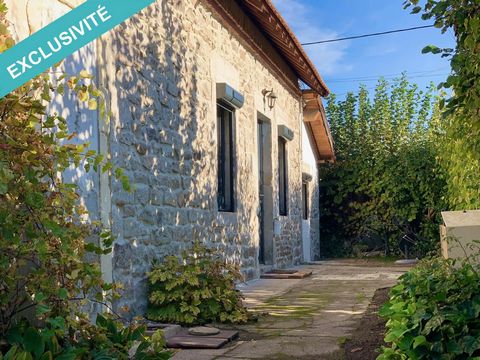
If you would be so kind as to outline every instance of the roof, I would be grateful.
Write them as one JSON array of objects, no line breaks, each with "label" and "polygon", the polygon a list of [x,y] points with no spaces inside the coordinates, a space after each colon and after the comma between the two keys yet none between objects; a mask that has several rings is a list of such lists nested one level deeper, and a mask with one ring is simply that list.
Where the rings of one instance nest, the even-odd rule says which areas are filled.
[{"label": "roof", "polygon": [[256,21],[261,29],[275,46],[280,53],[289,63],[300,79],[319,94],[324,97],[329,94],[329,90],[320,75],[293,32],[280,14],[270,0],[242,0],[240,1],[248,12]]},{"label": "roof", "polygon": [[[303,93],[303,98],[306,104],[304,111],[304,121],[312,148],[319,163],[335,161],[334,145],[321,99],[329,95],[329,90],[320,75],[293,32],[270,0],[204,0],[210,7],[225,20],[226,26],[238,32],[249,47],[260,55],[261,59],[274,69],[290,90],[299,95]],[[311,90],[300,91],[298,79],[310,86]],[[259,32],[265,39],[265,43],[260,42],[254,31]],[[275,60],[277,56],[282,59],[284,66]]]},{"label": "roof", "polygon": [[321,98],[314,90],[303,90],[304,110],[304,122],[308,135],[314,151],[317,162],[322,163],[335,161],[334,143],[332,137]]}]

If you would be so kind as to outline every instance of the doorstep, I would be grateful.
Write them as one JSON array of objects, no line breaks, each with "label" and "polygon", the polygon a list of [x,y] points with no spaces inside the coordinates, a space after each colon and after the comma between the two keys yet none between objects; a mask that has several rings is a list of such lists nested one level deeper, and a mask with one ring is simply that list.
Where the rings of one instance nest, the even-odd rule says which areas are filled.
[{"label": "doorstep", "polygon": [[312,270],[308,270],[286,269],[275,269],[261,275],[262,280],[263,279],[303,279],[312,275]]}]

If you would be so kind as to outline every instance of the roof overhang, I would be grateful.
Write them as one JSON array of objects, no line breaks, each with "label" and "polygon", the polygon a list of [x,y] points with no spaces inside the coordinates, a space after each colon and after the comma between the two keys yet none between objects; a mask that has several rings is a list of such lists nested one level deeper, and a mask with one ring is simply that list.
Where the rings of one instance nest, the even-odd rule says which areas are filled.
[{"label": "roof overhang", "polygon": [[318,163],[333,162],[336,160],[334,149],[334,145],[329,126],[321,99],[321,97],[313,90],[303,90],[304,112],[304,123]]},{"label": "roof overhang", "polygon": [[319,94],[324,97],[329,94],[329,90],[315,67],[311,61],[293,32],[280,14],[270,0],[236,0],[240,2],[248,12],[256,21],[263,32],[265,33],[281,54],[288,62],[299,78]]}]

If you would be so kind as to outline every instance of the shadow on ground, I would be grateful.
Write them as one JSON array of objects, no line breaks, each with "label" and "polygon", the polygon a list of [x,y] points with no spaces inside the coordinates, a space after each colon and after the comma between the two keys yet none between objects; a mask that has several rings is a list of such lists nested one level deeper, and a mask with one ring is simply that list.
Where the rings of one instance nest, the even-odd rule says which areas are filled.
[{"label": "shadow on ground", "polygon": [[242,289],[246,297],[246,301],[252,311],[259,315],[259,322],[237,327],[240,332],[240,339],[229,347],[217,350],[192,350],[179,352],[173,359],[178,360],[208,360],[213,359],[222,360],[263,359],[272,360],[295,359],[301,360],[320,359],[344,359],[343,345],[356,328],[377,289],[394,285],[400,275],[404,273],[408,268],[370,261],[346,261],[336,260],[309,265],[302,267],[313,271],[312,277],[300,280],[283,280],[263,279],[250,283]]}]

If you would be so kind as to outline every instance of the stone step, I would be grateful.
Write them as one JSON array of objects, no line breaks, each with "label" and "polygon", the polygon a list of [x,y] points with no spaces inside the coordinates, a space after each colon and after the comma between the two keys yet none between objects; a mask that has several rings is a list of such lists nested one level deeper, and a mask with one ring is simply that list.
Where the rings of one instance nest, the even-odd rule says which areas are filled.
[{"label": "stone step", "polygon": [[269,272],[267,272],[261,275],[262,280],[263,279],[302,279],[308,277],[312,275],[312,271],[310,270],[303,270],[288,269],[284,270],[273,270]]}]

